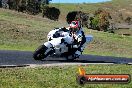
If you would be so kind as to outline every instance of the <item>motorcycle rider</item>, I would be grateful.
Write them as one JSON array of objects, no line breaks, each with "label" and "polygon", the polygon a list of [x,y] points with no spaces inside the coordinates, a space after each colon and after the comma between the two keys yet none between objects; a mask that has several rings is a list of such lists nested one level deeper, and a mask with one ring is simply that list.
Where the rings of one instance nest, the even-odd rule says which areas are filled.
[{"label": "motorcycle rider", "polygon": [[74,56],[75,58],[79,58],[79,57],[82,53],[84,49],[85,45],[84,45],[86,41],[85,35],[83,30],[82,27],[81,22],[77,20],[71,22],[69,27],[68,28],[72,37],[73,37],[74,41],[74,47],[76,45],[78,47],[76,51],[75,52]]},{"label": "motorcycle rider", "polygon": [[63,27],[54,29],[55,33],[54,32],[53,37],[61,36],[60,35],[62,31],[62,33],[65,32],[69,32],[70,36],[74,37],[73,38],[73,48],[74,48],[78,49],[76,51],[75,49],[74,58],[80,58],[78,57],[82,54],[84,47],[85,49],[85,44],[86,40],[83,29],[82,30],[81,22],[77,20],[71,22],[69,27],[67,28]]}]

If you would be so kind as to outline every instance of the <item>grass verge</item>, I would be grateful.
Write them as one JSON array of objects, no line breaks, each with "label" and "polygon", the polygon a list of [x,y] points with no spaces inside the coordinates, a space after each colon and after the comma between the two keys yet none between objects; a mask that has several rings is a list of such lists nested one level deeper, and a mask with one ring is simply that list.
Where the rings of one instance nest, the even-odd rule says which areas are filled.
[{"label": "grass verge", "polygon": [[[8,68],[4,69],[0,68],[0,80],[1,78],[0,84],[0,88],[35,88],[130,88],[132,84],[132,82],[131,82],[128,84],[87,84],[83,86],[80,86],[80,85],[76,83],[76,78],[78,71],[78,67],[80,66],[63,66],[61,67],[46,67],[28,68],[14,68],[16,69]],[[132,77],[132,66],[130,65],[91,65],[87,66],[83,66],[87,73],[88,74],[130,74]]]}]

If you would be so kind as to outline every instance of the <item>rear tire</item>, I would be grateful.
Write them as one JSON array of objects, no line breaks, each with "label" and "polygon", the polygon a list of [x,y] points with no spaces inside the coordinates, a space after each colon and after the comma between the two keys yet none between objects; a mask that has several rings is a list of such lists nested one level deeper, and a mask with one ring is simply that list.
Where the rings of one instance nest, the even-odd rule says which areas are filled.
[{"label": "rear tire", "polygon": [[38,47],[33,54],[33,58],[36,60],[41,60],[47,57],[48,55],[43,54],[46,52],[47,48],[45,45],[42,45]]},{"label": "rear tire", "polygon": [[67,61],[74,61],[76,58],[72,55],[70,55],[66,57]]},{"label": "rear tire", "polygon": [[69,51],[67,55],[66,56],[67,61],[73,61],[77,58],[74,56],[76,49],[72,49],[74,48],[71,49],[71,47],[68,51]]}]

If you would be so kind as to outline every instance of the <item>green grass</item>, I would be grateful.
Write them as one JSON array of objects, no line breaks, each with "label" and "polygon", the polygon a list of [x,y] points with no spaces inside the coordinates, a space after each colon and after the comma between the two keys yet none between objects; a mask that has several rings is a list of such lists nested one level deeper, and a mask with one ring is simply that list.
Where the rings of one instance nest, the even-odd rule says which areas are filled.
[{"label": "green grass", "polygon": [[33,16],[19,13],[12,11],[0,9],[0,40],[1,38],[0,43],[0,48],[3,49],[7,49],[28,50],[32,50],[36,47],[44,42],[45,42],[47,37],[46,37],[48,32],[55,27],[59,27],[60,26],[59,24],[61,23],[57,22],[54,22],[54,21],[43,18]]},{"label": "green grass", "polygon": [[88,33],[86,32],[87,34],[89,33],[92,34],[94,37],[94,39],[92,43],[86,48],[84,53],[86,54],[90,54],[110,56],[123,57],[127,57],[131,58],[132,56],[131,57],[132,49],[132,36],[123,36],[115,34],[107,33],[103,32],[91,31],[91,33],[90,32],[89,30]]},{"label": "green grass", "polygon": [[[3,50],[12,50],[33,51],[40,45],[47,41],[46,37],[48,32],[56,27],[60,27],[65,26],[67,27],[67,24],[64,22],[60,20],[61,21],[54,21],[38,16],[33,16],[25,14],[15,12],[15,11],[0,9],[0,49]],[[94,37],[94,39],[92,43],[87,47],[86,48],[84,52],[86,54],[108,56],[127,57],[132,58],[132,54],[131,56],[132,50],[132,37],[130,36],[123,37],[120,35],[107,33],[103,32],[99,32],[92,30],[91,30],[84,28],[85,30],[85,34],[92,34]]]},{"label": "green grass", "polygon": [[[38,46],[46,41],[46,37],[47,33],[55,27],[58,27],[67,26],[65,19],[66,14],[70,11],[77,10],[81,10],[87,12],[95,12],[93,11],[97,9],[97,7],[104,7],[109,5],[116,9],[120,7],[122,5],[125,9],[127,5],[131,3],[131,0],[129,0],[129,2],[122,0],[113,0],[112,2],[95,4],[78,4],[80,5],[74,4],[76,5],[68,4],[52,4],[50,5],[58,7],[61,11],[61,15],[59,21],[54,21],[38,16],[33,16],[25,14],[15,12],[15,11],[0,9],[0,50],[15,50],[30,51],[34,51]],[[82,87],[76,83],[76,77],[78,70],[78,66],[65,66],[63,67],[48,67],[26,68],[0,68],[0,88],[82,88]],[[93,30],[91,30],[84,28],[85,30],[85,34],[91,34],[94,36],[94,40],[88,45],[84,51],[84,54],[99,55],[106,56],[127,57],[132,58],[132,36],[124,36],[102,32],[98,32]],[[89,65],[88,67],[84,66],[88,74],[130,74],[132,77],[132,66],[130,65]],[[132,82],[128,84],[88,84],[84,85],[83,88],[130,88],[132,84]]]},{"label": "green grass", "polygon": [[[63,66],[61,67],[46,67],[28,68],[10,68],[2,69],[0,68],[0,88],[35,88],[130,88],[132,84],[132,82],[128,84],[87,84],[83,86],[80,86],[80,85],[76,83],[76,78],[78,71],[78,67],[80,66]],[[130,65],[91,65],[87,66],[83,66],[86,71],[87,74],[130,74],[132,77],[132,66]]]}]

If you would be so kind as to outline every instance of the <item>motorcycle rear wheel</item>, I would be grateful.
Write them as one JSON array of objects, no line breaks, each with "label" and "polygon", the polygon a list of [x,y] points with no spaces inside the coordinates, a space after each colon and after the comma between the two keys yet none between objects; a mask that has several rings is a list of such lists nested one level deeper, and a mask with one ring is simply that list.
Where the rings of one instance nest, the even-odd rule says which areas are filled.
[{"label": "motorcycle rear wheel", "polygon": [[66,57],[67,61],[74,61],[76,58],[72,55],[70,55]]}]

